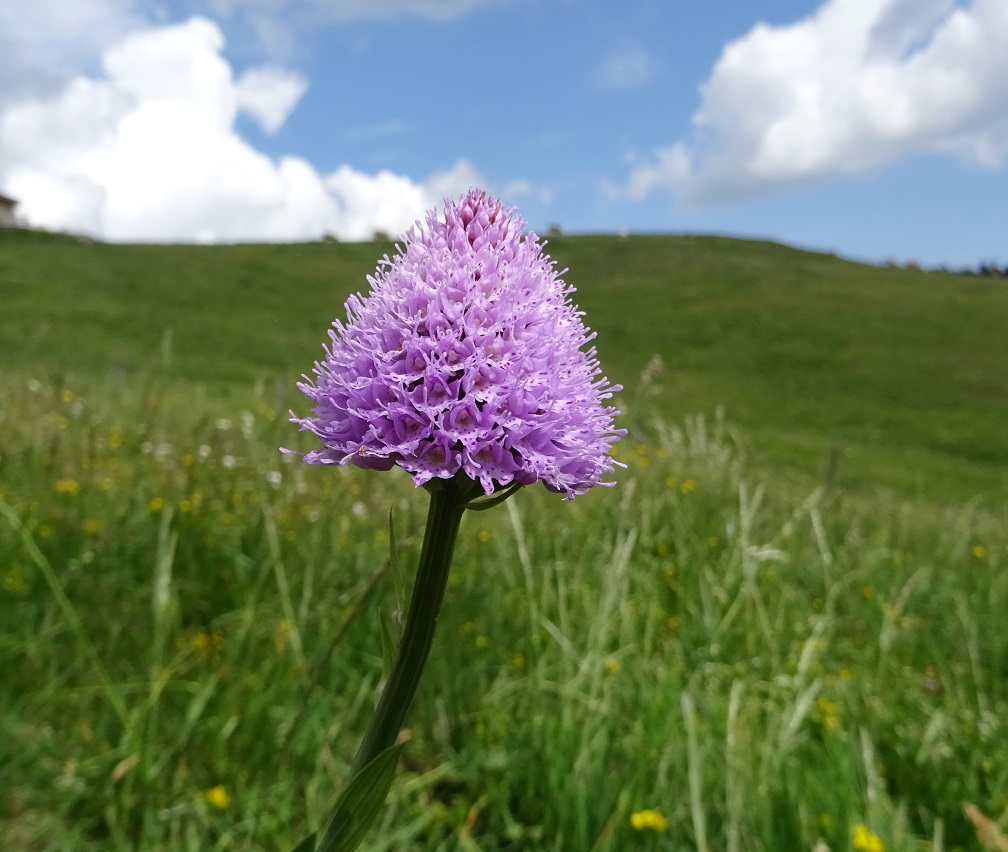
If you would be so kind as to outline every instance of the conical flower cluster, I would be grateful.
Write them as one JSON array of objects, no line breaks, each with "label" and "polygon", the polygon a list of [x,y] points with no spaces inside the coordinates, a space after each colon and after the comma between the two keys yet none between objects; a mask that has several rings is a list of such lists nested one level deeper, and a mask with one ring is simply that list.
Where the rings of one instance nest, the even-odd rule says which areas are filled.
[{"label": "conical flower cluster", "polygon": [[407,232],[395,257],[382,259],[365,296],[355,295],[346,302],[347,322],[334,321],[325,357],[298,388],[314,403],[313,416],[291,420],[319,437],[323,448],[305,454],[306,463],[356,465],[378,469],[402,468],[412,474],[417,485],[463,472],[488,494],[514,483],[529,484],[538,481],[570,498],[584,492],[614,470],[609,447],[625,431],[613,428],[614,408],[603,403],[619,388],[601,377],[594,347],[586,348],[595,335],[587,331],[565,285],[533,232],[523,236],[524,219],[484,191],[473,190],[456,202],[446,202],[443,219],[434,210]]}]

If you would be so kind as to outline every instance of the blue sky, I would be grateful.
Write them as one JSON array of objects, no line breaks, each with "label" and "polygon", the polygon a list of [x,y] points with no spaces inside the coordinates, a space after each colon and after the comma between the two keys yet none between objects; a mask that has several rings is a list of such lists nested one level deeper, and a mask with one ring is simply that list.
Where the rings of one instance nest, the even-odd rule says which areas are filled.
[{"label": "blue sky", "polygon": [[28,222],[120,240],[205,241],[313,239],[328,231],[348,240],[402,230],[441,198],[479,183],[516,206],[537,231],[555,223],[568,232],[709,232],[764,237],[871,261],[914,259],[927,265],[973,266],[982,261],[1008,263],[1008,4],[1001,0],[640,0],[618,3],[590,0],[5,0],[0,10],[0,191],[15,196]]}]

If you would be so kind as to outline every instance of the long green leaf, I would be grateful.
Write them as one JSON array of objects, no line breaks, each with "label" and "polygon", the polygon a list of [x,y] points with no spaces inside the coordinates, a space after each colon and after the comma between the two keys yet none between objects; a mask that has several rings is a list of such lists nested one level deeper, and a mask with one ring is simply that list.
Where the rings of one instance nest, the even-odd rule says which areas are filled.
[{"label": "long green leaf", "polygon": [[314,832],[305,838],[294,848],[293,852],[314,852],[316,845],[317,833]]},{"label": "long green leaf", "polygon": [[384,803],[391,785],[397,763],[405,742],[393,745],[378,755],[353,776],[336,803],[316,852],[352,852],[359,844],[376,819]]}]

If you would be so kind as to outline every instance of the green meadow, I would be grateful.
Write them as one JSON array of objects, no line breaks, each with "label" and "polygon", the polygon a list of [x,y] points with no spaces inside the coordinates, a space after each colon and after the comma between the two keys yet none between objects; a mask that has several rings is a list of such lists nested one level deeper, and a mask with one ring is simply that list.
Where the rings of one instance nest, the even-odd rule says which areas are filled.
[{"label": "green meadow", "polygon": [[[1008,845],[1008,286],[1002,280],[872,266],[768,243],[690,236],[562,236],[548,245],[593,329],[605,373],[622,384],[618,484],[566,502],[536,486],[464,522],[431,660],[407,723],[410,742],[368,850],[814,850],[999,850]],[[381,622],[394,632],[419,550],[427,499],[403,473],[305,467],[277,447],[309,448],[285,414],[307,408],[292,385],[321,353],[328,324],[392,245],[114,246],[55,235],[0,230],[0,849],[287,849],[315,827],[344,778],[382,678]]]}]

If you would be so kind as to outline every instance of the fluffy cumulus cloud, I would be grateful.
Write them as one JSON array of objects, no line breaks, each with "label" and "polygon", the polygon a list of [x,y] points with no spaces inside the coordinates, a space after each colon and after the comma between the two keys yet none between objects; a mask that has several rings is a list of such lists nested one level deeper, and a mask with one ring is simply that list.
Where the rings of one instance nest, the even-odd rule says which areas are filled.
[{"label": "fluffy cumulus cloud", "polygon": [[106,49],[144,22],[136,7],[136,0],[88,0],[84,2],[68,2],[64,0],[1,0],[0,5],[0,109],[23,98],[51,93],[63,85],[73,72],[96,61]]},{"label": "fluffy cumulus cloud", "polygon": [[237,79],[235,95],[238,107],[251,115],[267,133],[274,133],[285,123],[288,116],[307,89],[309,84],[300,75],[277,67],[250,68]]},{"label": "fluffy cumulus cloud", "polygon": [[325,177],[325,185],[337,201],[336,212],[331,230],[347,240],[367,239],[377,231],[392,235],[402,232],[420,218],[427,209],[439,205],[444,198],[456,196],[476,185],[483,183],[470,164],[463,160],[450,170],[433,175],[421,184],[414,183],[408,178],[385,171],[372,175],[364,174],[344,165]]},{"label": "fluffy cumulus cloud", "polygon": [[812,16],[788,26],[757,25],[745,36],[727,45],[701,90],[701,105],[693,117],[695,137],[674,143],[637,168],[622,191],[637,199],[657,189],[672,189],[688,202],[727,199],[826,176],[867,171],[914,152],[947,153],[983,166],[1000,166],[1008,156],[1008,2],[995,0],[828,0]]},{"label": "fluffy cumulus cloud", "polygon": [[309,162],[297,157],[269,158],[249,145],[234,129],[238,114],[245,111],[271,133],[281,126],[307,87],[304,79],[276,67],[248,70],[236,80],[221,52],[225,41],[217,25],[198,16],[183,24],[134,32],[103,53],[101,75],[77,76],[53,93],[21,101],[0,111],[0,187],[21,200],[21,212],[35,225],[96,234],[114,240],[292,240],[332,233],[344,239],[362,239],[379,230],[397,234],[447,194],[457,194],[479,179],[466,162],[421,184],[387,172],[369,175],[345,166],[328,175],[319,174]]}]

